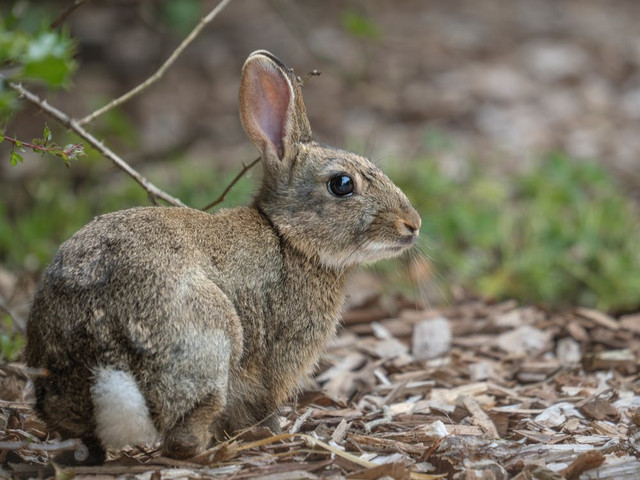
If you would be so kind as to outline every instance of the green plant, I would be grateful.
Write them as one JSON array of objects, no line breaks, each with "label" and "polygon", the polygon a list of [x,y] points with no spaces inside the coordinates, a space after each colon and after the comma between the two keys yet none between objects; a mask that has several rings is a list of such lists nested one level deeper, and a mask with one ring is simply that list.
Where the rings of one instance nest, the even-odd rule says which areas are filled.
[{"label": "green plant", "polygon": [[640,307],[640,222],[634,205],[605,170],[595,164],[570,159],[562,155],[550,155],[528,173],[514,178],[509,182],[476,171],[461,181],[445,176],[436,165],[427,159],[421,159],[410,171],[398,172],[395,177],[419,204],[424,223],[422,230],[430,243],[429,254],[447,282],[461,285],[469,291],[494,299],[512,298],[558,307],[578,304],[609,310],[626,310]]},{"label": "green plant", "polygon": [[22,153],[28,149],[42,155],[49,154],[61,158],[68,167],[70,161],[84,155],[83,144],[71,144],[61,146],[54,142],[50,129],[45,124],[42,138],[35,138],[28,142],[7,133],[4,125],[20,108],[16,91],[10,87],[15,83],[26,82],[41,84],[52,89],[69,87],[71,75],[76,70],[76,63],[73,58],[76,46],[65,30],[52,30],[43,20],[47,17],[37,8],[32,9],[24,8],[24,2],[17,2],[8,14],[0,17],[0,143],[5,141],[11,144],[9,159],[13,167],[23,161]]},{"label": "green plant", "polygon": [[9,362],[17,360],[20,353],[25,343],[24,336],[16,330],[11,319],[8,315],[0,315],[0,361]]},{"label": "green plant", "polygon": [[18,107],[15,92],[7,88],[7,82],[27,81],[42,84],[50,88],[59,88],[69,86],[70,78],[77,66],[73,58],[75,51],[75,45],[65,30],[51,30],[44,21],[45,15],[39,15],[39,20],[35,20],[34,13],[28,9],[20,9],[16,4],[9,14],[0,16],[0,66],[2,70],[0,81],[0,116],[5,120],[15,112]]},{"label": "green plant", "polygon": [[[88,148],[88,160],[75,164],[71,172],[84,180],[79,185],[75,176],[66,174],[58,175],[55,164],[43,164],[38,173],[25,178],[22,185],[7,202],[0,202],[0,262],[12,268],[39,271],[49,262],[59,245],[95,215],[148,203],[146,192],[125,177],[110,175],[110,165],[100,161],[99,156],[94,150]],[[194,167],[193,160],[181,157],[152,171],[154,177],[163,178],[169,183],[175,184],[177,192],[190,206],[202,207],[217,197],[224,186],[235,175],[235,171],[224,172],[211,166],[209,174],[203,175],[201,167]],[[254,187],[253,176],[247,175],[237,184],[221,207],[225,207],[245,203]]]},{"label": "green plant", "polygon": [[35,138],[29,143],[17,139],[0,133],[0,143],[6,141],[12,144],[10,155],[10,162],[13,167],[19,163],[23,162],[23,156],[17,151],[25,152],[25,149],[29,149],[39,154],[44,157],[46,153],[62,159],[66,166],[69,167],[71,161],[85,155],[83,144],[69,144],[63,147],[53,142],[53,138],[51,132],[46,124],[45,125],[42,138]]}]

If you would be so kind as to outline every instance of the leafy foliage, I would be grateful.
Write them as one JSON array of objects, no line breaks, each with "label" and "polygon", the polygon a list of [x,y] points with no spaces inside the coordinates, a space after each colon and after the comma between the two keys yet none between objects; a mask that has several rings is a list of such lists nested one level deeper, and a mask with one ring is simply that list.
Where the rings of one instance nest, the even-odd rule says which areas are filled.
[{"label": "leafy foliage", "polygon": [[[75,45],[66,31],[51,30],[46,24],[38,8],[30,9],[20,9],[16,3],[10,14],[0,17],[0,122],[5,123],[20,107],[16,94],[9,86],[11,82],[34,82],[52,88],[67,87],[70,83],[70,78],[76,67],[74,59]],[[61,158],[68,167],[70,161],[84,154],[82,145],[74,144],[59,146],[53,141],[50,129],[45,124],[42,138],[35,138],[30,143],[7,135],[3,130],[0,136],[0,142],[8,140],[12,145],[9,157],[10,163],[14,166],[23,161],[22,153],[29,149],[43,155],[48,153]],[[40,18],[36,24],[34,15]]]},{"label": "leafy foliage", "polygon": [[495,299],[512,298],[554,306],[583,305],[609,310],[640,308],[640,222],[634,206],[607,172],[595,164],[573,160],[561,155],[551,155],[530,172],[507,182],[476,171],[463,180],[450,179],[432,162],[424,158],[411,171],[399,172],[396,177],[413,198],[425,200],[420,206],[423,219],[423,234],[432,244],[429,253],[444,278],[481,295]]},{"label": "leafy foliage", "polygon": [[50,30],[46,24],[42,23],[36,28],[24,17],[11,14],[5,17],[0,17],[0,65],[3,71],[3,79],[0,85],[0,114],[5,118],[16,108],[15,95],[7,88],[6,81],[26,81],[40,83],[52,88],[67,87],[70,83],[70,78],[76,67],[76,63],[73,58],[75,50],[75,45],[65,30],[56,31]]},{"label": "leafy foliage", "polygon": [[20,355],[21,351],[25,344],[25,338],[16,328],[11,319],[8,315],[2,315],[0,312],[0,360],[7,362],[16,361]]},{"label": "leafy foliage", "polygon": [[43,156],[47,153],[62,159],[68,168],[71,161],[85,155],[84,146],[78,143],[74,144],[69,144],[63,147],[53,142],[52,133],[45,123],[42,138],[34,138],[31,143],[24,142],[4,134],[0,134],[0,143],[7,141],[11,143],[12,147],[10,153],[10,162],[13,167],[19,163],[23,162],[23,157],[18,151],[24,152],[29,149]]},{"label": "leafy foliage", "polygon": [[[110,165],[100,159],[100,154],[88,147],[86,161],[75,164],[69,175],[57,175],[53,164],[43,164],[37,174],[24,179],[22,188],[6,202],[0,202],[0,263],[14,269],[39,271],[49,263],[59,245],[96,215],[131,207],[148,204],[147,193],[136,184],[119,175],[114,176]],[[233,171],[225,172],[212,168],[205,175],[201,166],[194,166],[192,160],[179,157],[157,170],[151,172],[154,178],[159,178],[168,184],[176,182],[175,193],[190,205],[203,207],[217,197],[220,192],[237,172]],[[227,207],[245,203],[254,187],[251,174],[237,184],[221,207]]]}]

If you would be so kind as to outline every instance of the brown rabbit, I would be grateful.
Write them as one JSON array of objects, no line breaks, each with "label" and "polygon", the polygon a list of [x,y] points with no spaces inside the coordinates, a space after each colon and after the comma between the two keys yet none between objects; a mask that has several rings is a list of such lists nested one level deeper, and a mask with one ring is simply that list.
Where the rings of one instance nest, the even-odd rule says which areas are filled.
[{"label": "brown rabbit", "polygon": [[397,255],[415,243],[421,219],[404,194],[377,168],[361,156],[313,142],[298,80],[271,52],[257,51],[250,55],[243,68],[240,91],[240,112],[244,129],[263,157],[264,179],[253,204],[209,214],[187,208],[150,207],[136,208],[99,216],[64,243],[43,276],[28,320],[26,353],[29,366],[45,368],[50,374],[36,379],[37,409],[49,426],[66,437],[80,437],[88,447],[87,463],[103,462],[106,448],[163,440],[164,454],[182,459],[206,450],[213,438],[253,424],[270,416],[266,424],[277,431],[276,409],[294,393],[301,379],[311,372],[327,340],[334,334],[340,315],[348,272],[359,264]]}]

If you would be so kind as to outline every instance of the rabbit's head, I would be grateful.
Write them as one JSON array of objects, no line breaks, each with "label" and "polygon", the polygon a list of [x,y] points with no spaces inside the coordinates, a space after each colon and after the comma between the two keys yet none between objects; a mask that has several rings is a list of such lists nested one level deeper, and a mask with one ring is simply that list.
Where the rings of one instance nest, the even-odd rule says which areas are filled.
[{"label": "rabbit's head", "polygon": [[332,268],[343,268],[396,255],[413,245],[417,237],[421,222],[418,214],[404,194],[379,169],[366,159],[353,153],[322,145],[313,140],[300,88],[300,80],[270,52],[257,51],[249,56],[243,68],[240,91],[240,114],[245,131],[261,153],[264,167],[263,184],[254,204],[270,219],[279,233],[293,246],[311,258],[316,257],[326,266]]}]

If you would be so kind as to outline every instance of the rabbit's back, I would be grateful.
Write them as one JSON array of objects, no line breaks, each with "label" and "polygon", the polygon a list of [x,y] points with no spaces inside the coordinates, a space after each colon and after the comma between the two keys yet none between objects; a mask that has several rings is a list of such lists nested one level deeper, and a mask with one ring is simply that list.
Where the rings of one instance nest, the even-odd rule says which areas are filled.
[{"label": "rabbit's back", "polygon": [[109,340],[101,334],[103,329],[139,328],[140,333],[187,327],[173,322],[162,322],[172,309],[183,308],[189,293],[215,284],[227,294],[231,293],[235,276],[241,272],[253,279],[256,269],[274,268],[266,263],[279,262],[276,256],[267,254],[270,242],[277,249],[268,229],[255,221],[256,214],[245,208],[223,211],[213,215],[189,209],[148,207],[121,211],[97,217],[63,244],[45,273],[34,301],[31,317],[48,320],[29,322],[31,328],[43,332],[43,336],[64,337],[79,339],[88,336]]}]

